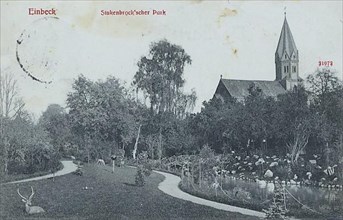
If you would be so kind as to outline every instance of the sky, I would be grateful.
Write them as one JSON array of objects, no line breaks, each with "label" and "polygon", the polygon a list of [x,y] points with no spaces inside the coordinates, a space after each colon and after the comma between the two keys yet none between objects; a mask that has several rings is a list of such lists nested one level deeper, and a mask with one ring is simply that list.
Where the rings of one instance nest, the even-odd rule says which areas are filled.
[{"label": "sky", "polygon": [[[25,103],[25,108],[37,117],[51,104],[56,103],[66,107],[65,101],[74,79],[81,74],[92,80],[105,79],[109,75],[117,77],[129,86],[138,68],[137,63],[141,57],[148,54],[150,43],[165,39],[184,48],[191,58],[193,63],[185,67],[184,76],[186,80],[184,91],[189,93],[194,87],[198,98],[194,112],[200,111],[203,102],[212,98],[221,75],[225,78],[253,80],[275,80],[275,52],[286,12],[289,25],[299,53],[299,71],[302,78],[314,72],[318,67],[318,61],[332,61],[339,77],[342,78],[343,71],[342,62],[342,34],[343,28],[342,1],[208,1],[194,0],[192,1],[102,1],[1,1],[1,74],[13,74],[18,81],[19,92]],[[122,16],[101,16],[101,10],[150,10],[150,15]],[[56,19],[50,16],[29,15],[29,8],[56,9]],[[16,56],[16,51],[24,68],[42,81],[51,81],[50,84],[40,83],[29,77],[19,65]],[[152,15],[152,10],[165,10],[166,15]],[[17,49],[17,41],[21,42]]]}]

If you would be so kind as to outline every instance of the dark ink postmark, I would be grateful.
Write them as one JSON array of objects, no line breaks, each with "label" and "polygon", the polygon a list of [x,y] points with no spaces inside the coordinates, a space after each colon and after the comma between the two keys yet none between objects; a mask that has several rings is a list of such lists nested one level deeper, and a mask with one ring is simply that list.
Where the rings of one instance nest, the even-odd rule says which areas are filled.
[{"label": "dark ink postmark", "polygon": [[[41,41],[39,46],[38,52],[34,46],[32,48],[28,47],[32,41],[31,39],[40,34],[36,33],[48,33],[50,30],[43,26],[51,27],[54,23],[52,22],[60,19],[57,17],[45,17],[39,19],[34,22],[30,28],[24,29],[19,37],[16,42],[16,59],[20,67],[31,79],[41,83],[49,84],[53,82],[50,80],[44,79],[43,75],[45,71],[43,70],[47,70],[51,67],[50,63],[58,64],[56,60],[52,60],[51,57],[47,56],[47,53],[52,42],[49,41],[48,37],[42,41],[38,38],[35,43],[37,44],[37,41]],[[39,65],[40,67],[40,71],[36,72],[32,69]],[[26,52],[26,56],[23,55],[24,51]],[[47,44],[48,41],[50,44]]]}]

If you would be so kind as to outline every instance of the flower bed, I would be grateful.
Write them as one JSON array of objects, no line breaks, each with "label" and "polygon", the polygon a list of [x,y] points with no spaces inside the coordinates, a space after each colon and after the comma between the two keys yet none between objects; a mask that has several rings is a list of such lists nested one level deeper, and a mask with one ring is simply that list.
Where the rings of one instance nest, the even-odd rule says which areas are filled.
[{"label": "flower bed", "polygon": [[184,155],[165,158],[160,161],[151,161],[152,166],[156,169],[166,170],[172,173],[178,173],[182,180],[180,188],[189,193],[204,198],[232,205],[251,209],[261,211],[271,205],[274,194],[274,182],[278,182],[285,192],[285,207],[288,215],[299,217],[321,218],[343,216],[343,200],[342,181],[336,176],[337,170],[337,165],[333,165],[324,167],[322,161],[319,156],[313,155],[316,159],[312,158],[308,160],[300,159],[298,164],[292,164],[287,156],[283,157],[254,155],[250,156],[242,156],[232,152],[226,155],[216,155],[207,148],[198,155]]}]

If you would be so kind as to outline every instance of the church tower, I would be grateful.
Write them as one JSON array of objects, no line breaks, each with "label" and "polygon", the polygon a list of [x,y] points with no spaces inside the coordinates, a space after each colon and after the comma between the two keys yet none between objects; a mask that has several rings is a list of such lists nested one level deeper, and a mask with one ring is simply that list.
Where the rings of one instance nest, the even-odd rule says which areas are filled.
[{"label": "church tower", "polygon": [[286,90],[292,90],[296,86],[297,86],[300,81],[299,72],[299,60],[298,51],[296,46],[291,32],[286,18],[286,12],[283,25],[275,54],[276,77],[276,81],[279,81]]}]

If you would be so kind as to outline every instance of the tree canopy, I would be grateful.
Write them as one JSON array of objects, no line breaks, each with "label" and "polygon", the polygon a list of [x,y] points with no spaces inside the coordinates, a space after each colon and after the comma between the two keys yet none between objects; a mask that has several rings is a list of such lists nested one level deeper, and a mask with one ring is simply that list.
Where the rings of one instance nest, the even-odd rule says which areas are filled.
[{"label": "tree canopy", "polygon": [[194,90],[188,95],[183,93],[183,89],[185,82],[183,75],[186,64],[191,64],[191,59],[184,49],[177,45],[172,44],[165,40],[160,40],[162,41],[152,43],[150,46],[150,50],[148,56],[143,56],[138,63],[138,70],[134,76],[133,85],[139,90],[146,94],[149,98],[151,111],[155,113],[168,112],[182,117],[186,111],[192,110],[196,100],[196,95]]}]

